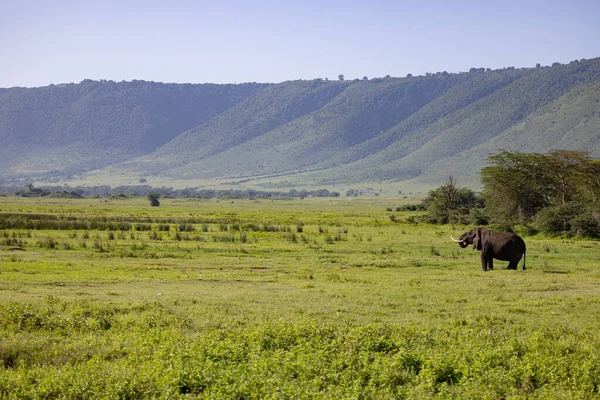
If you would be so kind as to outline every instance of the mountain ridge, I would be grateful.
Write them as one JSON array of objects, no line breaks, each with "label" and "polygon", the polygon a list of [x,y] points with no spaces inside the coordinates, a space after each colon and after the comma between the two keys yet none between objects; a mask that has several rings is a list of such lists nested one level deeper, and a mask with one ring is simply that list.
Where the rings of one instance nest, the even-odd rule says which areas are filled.
[{"label": "mountain ridge", "polygon": [[20,171],[41,171],[37,174],[20,174],[34,178],[62,177],[109,165],[153,151],[175,136],[209,119],[234,105],[253,92],[263,88],[266,84],[220,85],[207,84],[199,85],[166,84],[142,81],[122,82],[85,80],[78,84],[56,85],[33,89],[17,88],[8,89],[0,93],[0,139],[4,145],[0,148],[0,175],[18,176]]},{"label": "mountain ridge", "polygon": [[439,73],[413,77],[345,81],[303,80],[261,84],[219,85],[164,84],[140,81],[125,83],[86,81],[59,89],[68,89],[64,96],[50,95],[59,88],[24,89],[20,96],[12,89],[0,90],[0,138],[6,146],[0,152],[0,182],[49,181],[76,179],[107,183],[119,175],[134,182],[141,178],[168,181],[219,182],[241,181],[259,184],[264,177],[275,177],[289,186],[387,181],[419,182],[428,185],[441,184],[448,175],[453,175],[469,186],[478,186],[478,171],[485,165],[487,156],[502,149],[518,151],[548,151],[558,148],[589,151],[593,157],[600,157],[600,57],[547,67],[492,70],[477,68],[458,74]]}]

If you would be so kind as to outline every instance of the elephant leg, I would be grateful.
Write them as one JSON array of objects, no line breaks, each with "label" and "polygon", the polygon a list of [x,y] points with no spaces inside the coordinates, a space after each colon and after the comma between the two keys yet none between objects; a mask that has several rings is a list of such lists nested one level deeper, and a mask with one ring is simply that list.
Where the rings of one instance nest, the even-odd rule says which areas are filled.
[{"label": "elephant leg", "polygon": [[488,262],[488,268],[489,270],[493,270],[493,258],[490,258]]},{"label": "elephant leg", "polygon": [[485,256],[482,251],[481,258],[482,270],[485,271],[487,271],[487,260]]},{"label": "elephant leg", "polygon": [[510,261],[507,267],[507,269],[512,270],[517,270],[517,267],[520,260],[520,258],[518,259],[514,259]]}]

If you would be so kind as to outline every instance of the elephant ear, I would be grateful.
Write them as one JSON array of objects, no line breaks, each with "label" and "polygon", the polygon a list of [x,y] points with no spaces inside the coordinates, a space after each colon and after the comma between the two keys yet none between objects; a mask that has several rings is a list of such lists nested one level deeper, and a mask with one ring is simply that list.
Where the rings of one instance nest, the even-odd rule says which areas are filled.
[{"label": "elephant ear", "polygon": [[474,237],[473,244],[473,248],[477,250],[482,250],[482,242],[481,229],[477,229],[475,239]]}]

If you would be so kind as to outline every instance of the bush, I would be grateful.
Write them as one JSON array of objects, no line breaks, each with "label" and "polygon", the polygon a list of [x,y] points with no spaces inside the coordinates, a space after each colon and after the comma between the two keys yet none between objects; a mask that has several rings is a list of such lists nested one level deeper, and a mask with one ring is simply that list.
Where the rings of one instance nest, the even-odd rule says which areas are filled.
[{"label": "bush", "polygon": [[548,235],[558,235],[588,237],[596,238],[600,237],[600,221],[598,216],[594,213],[585,209],[579,202],[571,202],[566,204],[558,206],[547,207],[543,209],[536,215],[535,222],[535,227],[541,232]]},{"label": "bush", "polygon": [[469,222],[473,225],[477,226],[488,225],[489,223],[489,218],[486,213],[485,209],[477,208],[473,208],[469,213],[469,217],[470,221]]},{"label": "bush", "polygon": [[[407,204],[409,205],[400,206],[395,208],[395,211],[399,212],[414,211],[425,211],[426,207],[421,204]],[[391,211],[391,210],[392,209],[388,210]]]},{"label": "bush", "polygon": [[160,199],[161,195],[157,193],[149,193],[146,197],[150,202],[151,206],[155,207],[160,206],[159,197]]},{"label": "bush", "polygon": [[485,207],[485,203],[479,194],[467,188],[458,188],[454,186],[454,196],[451,202],[447,193],[449,185],[455,185],[451,180],[450,183],[429,192],[428,196],[420,203],[420,208],[426,210],[427,214],[424,220],[429,223],[445,224],[450,222],[457,223],[469,223],[471,210],[476,210]]},{"label": "bush", "polygon": [[573,211],[571,208],[563,206],[557,206],[553,207],[547,207],[539,211],[535,218],[536,222],[536,225],[541,232],[545,234],[556,235],[563,234],[570,231],[570,221],[573,217]]},{"label": "bush", "polygon": [[582,215],[576,216],[571,222],[571,231],[575,236],[596,238],[600,238],[600,222],[598,216],[587,213]]}]

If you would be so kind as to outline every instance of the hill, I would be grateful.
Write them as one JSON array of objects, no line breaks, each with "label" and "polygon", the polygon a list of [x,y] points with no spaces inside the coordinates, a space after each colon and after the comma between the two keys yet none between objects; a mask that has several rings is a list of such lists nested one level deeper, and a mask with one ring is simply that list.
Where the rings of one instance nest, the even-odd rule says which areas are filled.
[{"label": "hill", "polygon": [[[158,92],[152,101],[140,102],[127,83],[84,82],[71,88],[72,93],[62,101],[70,107],[58,119],[65,132],[29,141],[20,154],[18,148],[13,151],[16,161],[9,165],[11,177],[22,176],[29,165],[39,165],[50,160],[56,172],[44,172],[46,177],[69,173],[85,174],[84,180],[109,184],[118,176],[135,183],[142,176],[150,181],[172,182],[192,186],[214,182],[244,182],[251,185],[288,187],[376,182],[404,182],[425,186],[439,185],[452,173],[462,185],[479,186],[479,169],[484,166],[488,155],[501,149],[545,152],[559,148],[591,151],[592,156],[600,158],[600,58],[547,67],[492,70],[480,68],[457,74],[442,72],[413,77],[344,81],[305,80],[270,84],[218,85],[169,85],[150,83],[141,84],[145,91]],[[28,95],[12,93],[15,89],[0,91],[0,137],[14,143],[14,127],[4,121],[7,103],[17,112],[47,104],[46,94],[61,87],[32,89]],[[74,127],[83,126],[83,119],[95,128],[80,136]],[[86,103],[79,93],[88,93],[97,103]],[[103,155],[82,151],[100,146]],[[123,97],[110,89],[123,84]],[[111,93],[110,101],[99,93]],[[107,167],[97,171],[85,172],[97,167]],[[113,106],[108,110],[99,106],[108,104]],[[51,151],[42,157],[47,145]],[[119,118],[107,117],[111,112]]]},{"label": "hill", "polygon": [[204,122],[228,109],[250,95],[269,85],[261,84],[217,85],[168,84],[140,81],[122,82],[85,80],[78,84],[53,85],[39,88],[13,88],[0,90],[0,178],[16,177],[53,179],[100,168],[152,152],[180,134]]},{"label": "hill", "polygon": [[[600,157],[600,104],[597,100],[600,80],[600,59],[578,62],[566,65],[526,70],[506,70],[481,73],[476,73],[470,81],[455,88],[413,115],[410,120],[393,128],[374,140],[377,151],[369,151],[367,156],[334,171],[330,170],[321,179],[339,180],[341,176],[351,180],[378,179],[416,179],[424,183],[439,184],[451,174],[475,187],[479,182],[479,172],[489,154],[500,150],[545,152],[555,149],[589,150],[596,157]],[[450,110],[443,114],[444,107]]]}]

